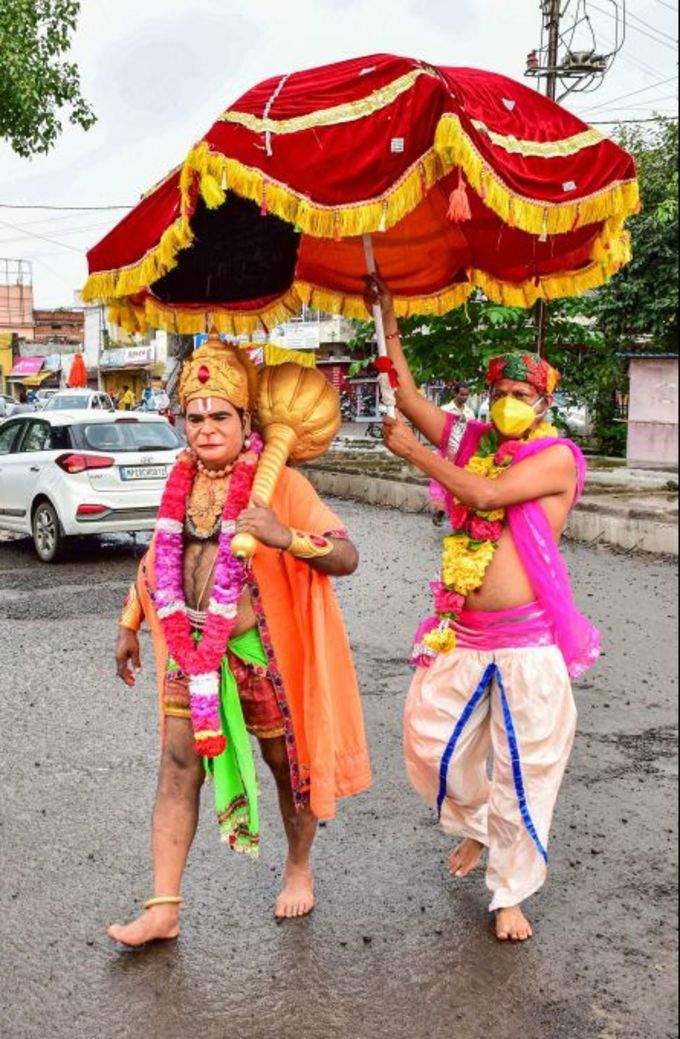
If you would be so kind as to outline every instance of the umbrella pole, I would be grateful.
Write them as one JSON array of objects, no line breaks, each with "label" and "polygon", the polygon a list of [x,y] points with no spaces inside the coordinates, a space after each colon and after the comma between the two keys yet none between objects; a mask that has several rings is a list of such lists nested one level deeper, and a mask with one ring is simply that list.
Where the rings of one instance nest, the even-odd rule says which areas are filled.
[{"label": "umbrella pole", "polygon": [[[396,396],[387,373],[380,373],[378,377],[381,399],[389,418],[394,418],[396,413]],[[378,352],[380,357],[388,357],[381,306],[376,302],[372,307],[372,314],[375,326]],[[372,238],[371,234],[364,234],[362,237],[367,270],[369,274],[377,274]]]}]

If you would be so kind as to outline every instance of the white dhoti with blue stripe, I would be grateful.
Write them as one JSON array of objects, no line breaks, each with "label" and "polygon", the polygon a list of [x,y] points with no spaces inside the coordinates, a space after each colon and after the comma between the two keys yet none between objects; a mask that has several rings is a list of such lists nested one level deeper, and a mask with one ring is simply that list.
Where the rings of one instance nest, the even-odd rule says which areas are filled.
[{"label": "white dhoti with blue stripe", "polygon": [[563,655],[554,644],[541,645],[487,649],[463,647],[438,656],[430,667],[417,670],[407,700],[404,722],[405,765],[414,788],[437,813],[445,834],[474,838],[488,847],[487,885],[492,893],[491,910],[517,905],[541,888],[547,873],[547,849],[554,806],[573,743],[577,712]]}]

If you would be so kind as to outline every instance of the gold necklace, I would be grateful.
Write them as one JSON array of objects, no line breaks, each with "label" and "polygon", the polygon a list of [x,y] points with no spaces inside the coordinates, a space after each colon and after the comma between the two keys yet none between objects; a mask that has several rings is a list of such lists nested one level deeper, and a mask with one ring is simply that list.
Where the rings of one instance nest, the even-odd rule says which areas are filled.
[{"label": "gold necklace", "polygon": [[199,473],[204,476],[210,479],[215,480],[221,479],[231,474],[234,467],[234,463],[229,463],[221,469],[208,469],[201,460],[197,459],[196,465]]},{"label": "gold necklace", "polygon": [[208,538],[213,534],[219,523],[227,498],[230,480],[230,476],[213,477],[199,471],[194,480],[187,504],[187,516],[197,536],[201,538]]}]

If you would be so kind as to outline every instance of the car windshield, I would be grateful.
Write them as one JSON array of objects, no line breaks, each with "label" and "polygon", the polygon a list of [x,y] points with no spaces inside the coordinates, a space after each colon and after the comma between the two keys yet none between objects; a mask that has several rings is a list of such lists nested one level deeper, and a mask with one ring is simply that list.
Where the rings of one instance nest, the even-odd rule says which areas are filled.
[{"label": "car windshield", "polygon": [[76,410],[87,409],[90,399],[89,395],[54,395],[47,403],[48,410]]},{"label": "car windshield", "polygon": [[115,452],[167,451],[175,450],[181,446],[182,442],[167,421],[145,422],[118,420],[113,422],[85,424],[81,427],[82,435],[86,446],[92,450]]}]

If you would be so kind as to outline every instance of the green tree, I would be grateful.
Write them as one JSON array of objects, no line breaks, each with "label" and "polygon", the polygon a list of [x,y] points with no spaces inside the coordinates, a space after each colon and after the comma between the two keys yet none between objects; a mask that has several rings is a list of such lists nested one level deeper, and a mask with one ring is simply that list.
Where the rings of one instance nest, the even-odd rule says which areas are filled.
[{"label": "green tree", "polygon": [[642,201],[642,211],[630,219],[628,226],[631,233],[633,254],[632,262],[594,296],[592,311],[598,325],[617,349],[641,337],[651,337],[657,350],[677,349],[678,321],[678,123],[660,118],[649,130],[639,126],[623,126],[617,136],[619,143],[633,154],[637,165]]},{"label": "green tree", "polygon": [[642,210],[629,220],[633,254],[631,262],[605,286],[583,301],[584,312],[594,320],[603,337],[602,346],[593,359],[592,409],[595,422],[594,432],[602,451],[609,454],[623,454],[625,447],[625,425],[615,419],[615,393],[627,391],[627,364],[620,356],[634,345],[652,352],[676,352],[678,332],[678,124],[673,121],[660,119],[648,129],[642,126],[622,126],[616,136],[620,144],[634,155],[641,188]]},{"label": "green tree", "polygon": [[49,152],[63,128],[58,114],[63,109],[70,109],[69,121],[86,130],[92,126],[96,118],[91,108],[81,95],[78,69],[74,63],[64,60],[62,56],[68,52],[80,9],[79,0],[2,0],[0,6],[0,138],[7,140],[15,152],[23,157]]},{"label": "green tree", "polygon": [[[507,308],[486,301],[480,292],[465,305],[440,317],[412,317],[400,320],[405,352],[417,382],[463,380],[478,390],[482,388],[484,373],[488,360],[495,355],[510,351],[535,350],[537,332],[532,314],[523,309]],[[594,405],[594,385],[604,349],[604,338],[601,332],[583,316],[583,301],[570,299],[555,303],[551,308],[546,335],[546,355],[564,373],[563,390],[568,400]],[[371,321],[358,326],[353,345],[363,353],[369,353],[375,330]]]}]

